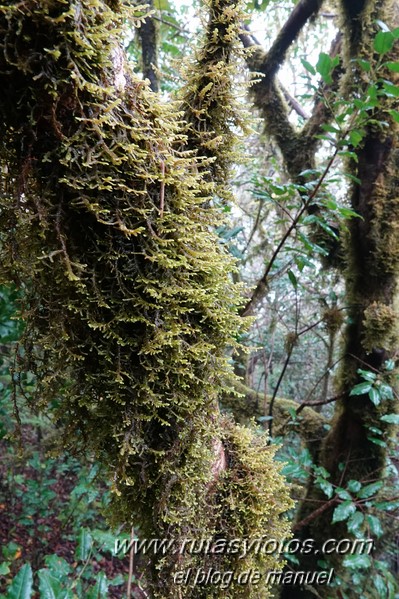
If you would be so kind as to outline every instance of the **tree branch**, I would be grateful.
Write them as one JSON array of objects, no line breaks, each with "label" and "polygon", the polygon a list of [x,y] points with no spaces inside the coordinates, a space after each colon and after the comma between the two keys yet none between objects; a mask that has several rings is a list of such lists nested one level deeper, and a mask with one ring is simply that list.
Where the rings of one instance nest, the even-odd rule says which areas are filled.
[{"label": "tree branch", "polygon": [[262,73],[268,78],[273,78],[276,74],[280,66],[285,59],[287,51],[291,45],[296,39],[304,26],[310,18],[317,14],[324,0],[301,0],[294,9],[286,22],[280,31],[270,50],[265,54],[263,62],[259,65],[257,70]]},{"label": "tree branch", "polygon": [[[155,92],[159,92],[159,81],[157,72],[158,58],[157,29],[154,17],[151,13],[142,23],[138,30],[138,34],[140,39],[142,55],[142,64],[143,78],[150,80],[150,88]],[[148,0],[147,4],[150,9],[153,10],[154,6],[153,0]]]}]

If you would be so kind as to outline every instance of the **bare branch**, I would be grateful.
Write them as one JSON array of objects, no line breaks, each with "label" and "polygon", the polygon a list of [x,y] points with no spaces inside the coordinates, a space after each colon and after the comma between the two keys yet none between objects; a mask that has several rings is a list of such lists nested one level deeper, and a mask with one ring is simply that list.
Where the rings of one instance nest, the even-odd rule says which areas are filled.
[{"label": "bare branch", "polygon": [[291,95],[285,87],[283,87],[281,83],[279,83],[280,87],[285,99],[290,107],[295,111],[298,115],[307,120],[310,118],[310,115],[304,110],[296,99],[292,96]]}]

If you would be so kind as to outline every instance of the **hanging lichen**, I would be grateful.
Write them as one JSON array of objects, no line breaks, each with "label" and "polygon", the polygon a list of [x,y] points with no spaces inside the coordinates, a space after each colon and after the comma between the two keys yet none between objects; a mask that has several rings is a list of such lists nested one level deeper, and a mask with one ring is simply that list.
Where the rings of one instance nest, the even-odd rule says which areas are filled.
[{"label": "hanging lichen", "polygon": [[[162,105],[154,94],[124,66],[119,41],[123,24],[133,11],[102,0],[28,0],[24,2],[4,2],[0,7],[0,78],[2,89],[0,105],[0,156],[3,166],[0,191],[1,261],[2,282],[12,281],[25,293],[20,312],[26,321],[24,367],[36,374],[38,408],[55,407],[55,417],[61,425],[64,445],[87,447],[103,461],[114,480],[115,497],[112,508],[113,520],[136,524],[143,536],[175,538],[179,544],[185,537],[271,534],[278,538],[287,534],[287,526],[280,516],[290,502],[264,439],[221,418],[216,400],[232,376],[225,349],[233,344],[241,325],[235,311],[240,296],[229,275],[234,265],[212,231],[220,221],[219,213],[206,201],[215,190],[222,196],[222,180],[231,156],[231,129],[208,122],[217,137],[226,135],[227,150],[210,134],[212,150],[212,177],[204,171],[203,148],[197,156],[174,107]],[[204,555],[173,554],[155,557],[146,579],[155,597],[178,597],[180,589],[173,576],[182,569],[202,565]],[[184,597],[240,597],[233,580],[227,592],[211,585],[184,588]],[[216,78],[212,87],[197,91],[204,104],[223,101],[229,80]],[[275,556],[258,555],[244,565],[276,568]],[[225,33],[219,38],[218,29],[210,25],[213,44],[225,45]],[[269,596],[263,585],[260,595],[257,588],[245,587],[245,596]],[[239,565],[236,558],[223,556],[223,566]],[[233,10],[234,27],[229,29],[232,40],[240,11]],[[207,557],[210,564],[217,559],[212,551]]]}]

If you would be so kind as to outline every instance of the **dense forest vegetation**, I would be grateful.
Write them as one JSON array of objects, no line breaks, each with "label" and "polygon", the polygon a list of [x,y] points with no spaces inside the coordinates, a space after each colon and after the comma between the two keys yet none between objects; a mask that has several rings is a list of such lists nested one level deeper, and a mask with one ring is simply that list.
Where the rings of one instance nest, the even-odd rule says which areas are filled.
[{"label": "dense forest vegetation", "polygon": [[395,0],[206,1],[194,3],[152,0],[145,6],[121,0],[8,0],[0,4],[0,442],[2,454],[0,486],[1,597],[98,598],[104,597],[332,599],[398,597],[399,485],[397,363],[399,346],[397,282],[399,266],[399,3]]}]

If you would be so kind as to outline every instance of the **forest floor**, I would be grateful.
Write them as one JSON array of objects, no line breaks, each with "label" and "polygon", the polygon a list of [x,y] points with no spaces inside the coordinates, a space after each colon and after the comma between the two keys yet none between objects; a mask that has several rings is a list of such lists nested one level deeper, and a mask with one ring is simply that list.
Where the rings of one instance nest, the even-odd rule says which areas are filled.
[{"label": "forest floor", "polygon": [[69,455],[50,456],[43,449],[42,427],[24,427],[22,455],[18,455],[18,450],[6,436],[0,439],[0,592],[10,596],[10,584],[24,564],[30,564],[33,572],[33,599],[45,596],[42,577],[58,588],[69,590],[65,596],[71,599],[89,597],[95,589],[103,589],[93,597],[126,598],[126,583],[129,566],[129,555],[118,557],[113,554],[115,535],[109,528],[103,513],[109,498],[108,488],[100,479],[98,465]]}]

